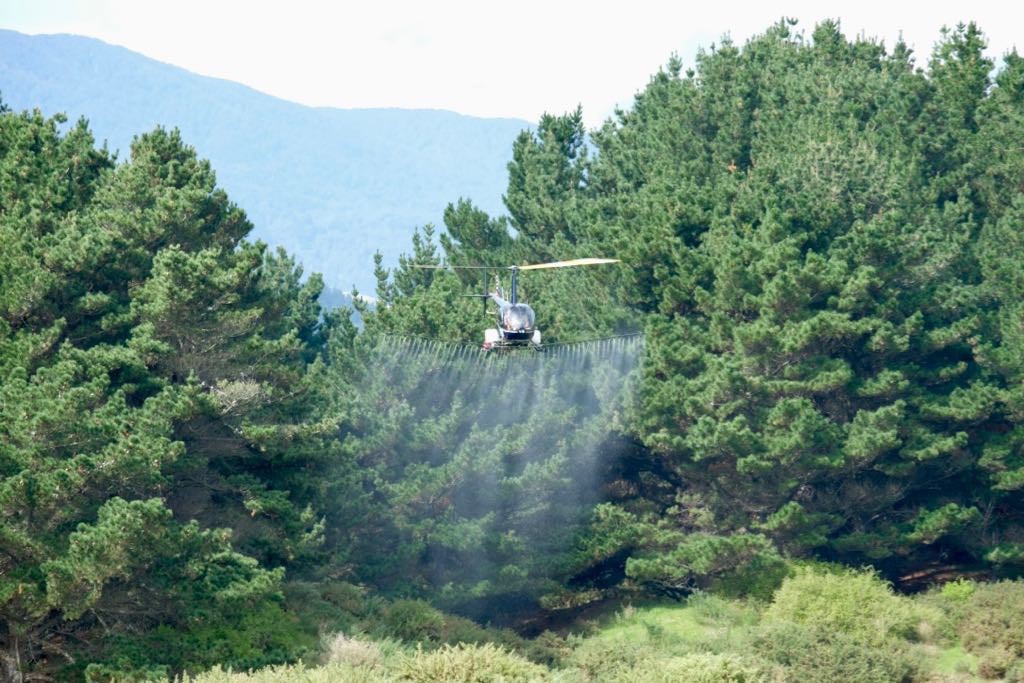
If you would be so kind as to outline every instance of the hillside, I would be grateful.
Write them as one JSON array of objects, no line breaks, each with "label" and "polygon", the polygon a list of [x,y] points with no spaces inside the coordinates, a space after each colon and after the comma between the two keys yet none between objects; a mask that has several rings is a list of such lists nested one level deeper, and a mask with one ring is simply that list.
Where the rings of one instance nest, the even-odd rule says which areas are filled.
[{"label": "hillside", "polygon": [[414,227],[430,222],[439,223],[445,204],[465,196],[490,212],[500,212],[514,136],[530,123],[512,119],[479,119],[445,111],[384,109],[350,110],[308,107],[271,97],[239,84],[198,75],[94,39],[68,35],[30,36],[0,29],[0,96],[14,110],[38,108],[48,115],[64,111],[72,121],[85,116],[97,138],[125,159],[133,136],[160,126],[180,128],[184,139],[215,167],[219,182],[255,224],[254,237],[286,248],[310,271],[322,272],[328,284],[346,291],[353,285],[366,292],[372,291],[372,253],[379,248],[391,264],[408,244]]}]

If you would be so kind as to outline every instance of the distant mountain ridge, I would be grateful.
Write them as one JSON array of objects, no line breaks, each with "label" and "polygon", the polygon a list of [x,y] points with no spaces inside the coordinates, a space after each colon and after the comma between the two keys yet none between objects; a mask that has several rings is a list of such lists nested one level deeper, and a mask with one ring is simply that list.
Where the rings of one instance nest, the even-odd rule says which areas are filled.
[{"label": "distant mountain ridge", "polygon": [[126,159],[132,137],[159,126],[180,128],[184,139],[213,164],[219,183],[254,222],[254,237],[285,248],[302,262],[306,270],[322,272],[328,284],[346,291],[353,286],[372,294],[372,253],[379,248],[388,264],[409,248],[412,229],[429,222],[439,223],[445,205],[465,196],[490,213],[501,213],[513,139],[531,123],[515,119],[482,119],[439,110],[366,109],[351,110],[308,107],[269,96],[238,83],[199,75],[95,39],[70,35],[28,35],[0,29],[0,98],[14,110],[39,108],[48,116],[64,111],[72,121],[85,116],[96,138]]}]

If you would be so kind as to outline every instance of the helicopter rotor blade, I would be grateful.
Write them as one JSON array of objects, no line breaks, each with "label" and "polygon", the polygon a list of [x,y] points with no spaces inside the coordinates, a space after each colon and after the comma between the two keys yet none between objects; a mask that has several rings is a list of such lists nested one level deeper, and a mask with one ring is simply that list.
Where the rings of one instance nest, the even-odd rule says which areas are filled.
[{"label": "helicopter rotor blade", "polygon": [[409,264],[410,267],[422,269],[445,270],[494,270],[495,268],[491,266],[460,266],[445,264]]},{"label": "helicopter rotor blade", "polygon": [[609,263],[619,263],[620,259],[598,258],[579,258],[569,260],[518,266],[519,271],[554,268],[602,264]]},{"label": "helicopter rotor blade", "polygon": [[622,262],[618,259],[587,257],[546,263],[515,266],[456,265],[444,264],[408,264],[411,268],[442,270],[482,270],[489,271],[510,269],[525,270],[533,270],[602,264]]}]

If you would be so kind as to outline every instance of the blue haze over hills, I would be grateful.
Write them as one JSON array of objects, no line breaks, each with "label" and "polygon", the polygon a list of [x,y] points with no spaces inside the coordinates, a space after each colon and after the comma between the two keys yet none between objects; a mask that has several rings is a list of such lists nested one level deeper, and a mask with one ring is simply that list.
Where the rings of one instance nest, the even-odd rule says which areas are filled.
[{"label": "blue haze over hills", "polygon": [[253,237],[284,247],[299,259],[307,272],[322,272],[328,285],[348,291],[354,284],[361,292],[373,294],[372,253],[380,249],[387,265],[396,263],[399,253],[410,251],[413,228],[429,223],[439,224],[445,205],[464,196],[493,215],[501,212],[513,139],[531,123],[515,119],[483,119],[435,110],[313,108],[278,99],[233,82],[198,75],[94,39],[69,35],[30,36],[0,29],[0,98],[14,110],[39,108],[47,117],[62,111],[73,121],[85,116],[97,140],[127,159],[132,137],[159,126],[180,128],[184,140],[212,163],[220,184],[247,213],[255,227]]}]

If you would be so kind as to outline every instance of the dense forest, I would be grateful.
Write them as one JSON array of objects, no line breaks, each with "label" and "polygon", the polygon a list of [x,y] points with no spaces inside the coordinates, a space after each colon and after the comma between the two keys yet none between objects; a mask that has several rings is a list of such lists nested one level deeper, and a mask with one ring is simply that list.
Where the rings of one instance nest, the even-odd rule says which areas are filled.
[{"label": "dense forest", "polygon": [[[327,639],[348,667],[316,680],[607,680],[913,680],[935,680],[920,647],[948,644],[983,678],[1024,676],[1024,467],[1024,61],[1014,53],[994,65],[974,24],[947,31],[923,66],[905,46],[847,39],[832,22],[803,35],[785,20],[741,46],[726,41],[700,53],[689,71],[673,58],[616,118],[588,134],[579,111],[548,117],[513,141],[504,216],[491,216],[463,198],[447,206],[442,230],[424,225],[396,269],[377,268],[377,304],[358,330],[344,309],[326,312],[316,303],[324,284],[286,253],[246,239],[253,226],[177,130],[139,134],[123,163],[96,145],[86,123],[3,108],[0,132],[0,679],[128,680],[316,661]],[[488,356],[472,347],[490,321],[481,314],[477,273],[414,268],[414,264],[499,265],[610,255],[622,265],[524,275],[523,293],[537,311],[550,352]],[[687,626],[656,611],[621,611],[618,626],[581,643],[567,632],[611,605],[680,600],[705,621]],[[641,641],[666,646],[665,629],[704,634],[671,641],[672,657],[659,661]]]}]

